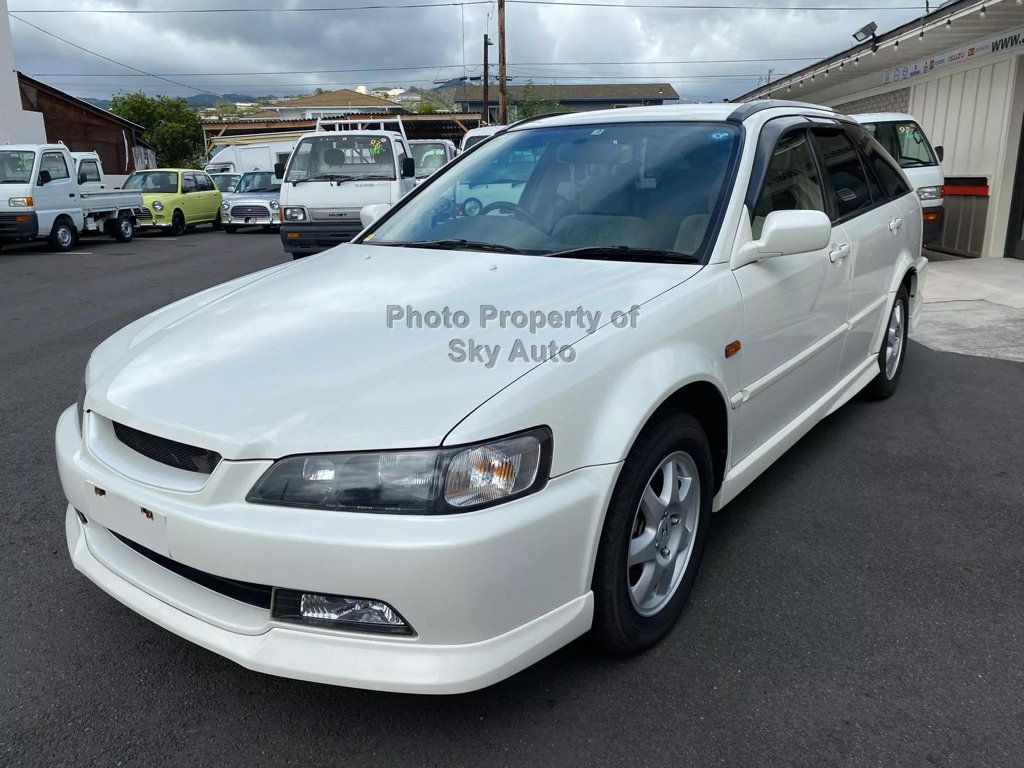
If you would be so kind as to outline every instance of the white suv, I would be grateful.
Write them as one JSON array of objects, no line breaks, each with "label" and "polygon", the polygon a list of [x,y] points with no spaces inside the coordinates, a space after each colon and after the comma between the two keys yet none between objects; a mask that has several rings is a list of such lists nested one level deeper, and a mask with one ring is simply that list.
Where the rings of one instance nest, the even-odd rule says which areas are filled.
[{"label": "white suv", "polygon": [[[892,395],[906,359],[907,330],[920,305],[927,261],[921,257],[921,205],[900,169],[860,125],[827,109],[782,102],[648,107],[558,116],[519,123],[439,171],[348,245],[211,288],[132,323],[97,347],[86,369],[82,400],[61,415],[55,435],[59,473],[67,497],[66,536],[75,567],[111,595],[164,627],[251,669],[308,680],[392,691],[446,693],[472,690],[505,678],[590,630],[613,653],[642,651],[667,633],[680,615],[700,565],[712,512],[723,507],[820,420],[865,388],[877,398]],[[457,190],[513,151],[522,159],[523,182],[470,216],[457,203]]]}]

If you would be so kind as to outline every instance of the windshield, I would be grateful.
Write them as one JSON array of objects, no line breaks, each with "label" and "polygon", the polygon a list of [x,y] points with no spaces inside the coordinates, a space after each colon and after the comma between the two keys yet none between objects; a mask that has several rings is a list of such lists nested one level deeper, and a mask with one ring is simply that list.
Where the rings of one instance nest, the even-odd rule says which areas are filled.
[{"label": "windshield", "polygon": [[922,130],[915,122],[909,121],[889,122],[869,123],[864,126],[874,137],[883,146],[902,168],[911,168],[938,165],[937,160],[933,150]]},{"label": "windshield", "polygon": [[415,178],[424,178],[430,175],[443,166],[447,161],[444,143],[439,142],[430,143],[414,143],[410,146],[415,163]]},{"label": "windshield", "polygon": [[462,147],[463,151],[465,151],[490,138],[492,135],[482,134],[469,136],[464,139]]},{"label": "windshield", "polygon": [[462,247],[481,246],[479,250],[515,250],[538,255],[577,249],[657,250],[663,255],[700,257],[709,246],[714,221],[731,184],[733,163],[740,145],[738,127],[728,123],[644,122],[596,124],[514,130],[492,139],[487,144],[441,172],[421,187],[421,192],[376,229],[366,242],[411,244],[436,241],[458,241]]},{"label": "windshield", "polygon": [[134,173],[126,180],[122,188],[126,190],[139,191],[143,193],[154,193],[173,194],[177,192],[178,184],[178,173],[173,171],[145,171]]},{"label": "windshield", "polygon": [[282,181],[272,172],[250,172],[242,175],[234,191],[238,193],[279,192]]},{"label": "windshield", "polygon": [[332,133],[321,136],[304,138],[297,146],[291,158],[285,180],[290,183],[306,180],[342,178],[362,178],[367,177],[395,179],[395,164],[392,143],[389,137],[376,135],[346,135],[342,133]]},{"label": "windshield", "polygon": [[31,183],[35,153],[31,151],[11,150],[0,150],[0,183]]},{"label": "windshield", "polygon": [[222,192],[230,192],[234,191],[240,177],[238,174],[224,174],[222,175],[213,175],[212,177],[215,187]]}]

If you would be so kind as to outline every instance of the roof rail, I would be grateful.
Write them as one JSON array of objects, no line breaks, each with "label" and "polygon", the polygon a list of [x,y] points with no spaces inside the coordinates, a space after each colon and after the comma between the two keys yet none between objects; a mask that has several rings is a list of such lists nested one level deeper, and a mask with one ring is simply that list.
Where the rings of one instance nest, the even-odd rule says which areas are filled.
[{"label": "roof rail", "polygon": [[754,114],[765,110],[779,108],[792,108],[797,107],[805,109],[811,109],[828,112],[836,112],[830,107],[803,102],[786,100],[767,99],[748,102],[739,105],[727,118],[727,122],[741,123]]},{"label": "roof rail", "polygon": [[379,125],[378,130],[394,130],[385,127],[385,123],[392,124],[397,124],[398,127],[396,132],[400,133],[405,140],[408,141],[404,126],[400,116],[376,118],[353,120],[347,119],[329,120],[317,119],[316,127],[315,131],[321,131],[321,126],[327,125],[334,126],[336,131],[341,130],[342,128],[358,130],[372,130],[372,125]]},{"label": "roof rail", "polygon": [[511,128],[546,118],[568,114],[567,112],[550,112],[531,116],[518,120],[508,125],[507,128]]}]

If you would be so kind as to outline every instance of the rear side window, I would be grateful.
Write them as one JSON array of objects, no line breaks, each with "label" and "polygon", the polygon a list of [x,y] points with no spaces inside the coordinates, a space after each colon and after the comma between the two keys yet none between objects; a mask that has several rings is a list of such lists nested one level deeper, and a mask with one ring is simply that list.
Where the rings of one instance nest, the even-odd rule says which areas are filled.
[{"label": "rear side window", "polygon": [[770,212],[781,210],[816,210],[824,212],[825,208],[821,182],[806,131],[801,130],[783,136],[778,142],[769,162],[764,183],[755,206],[752,228],[754,239],[760,238],[764,220]]},{"label": "rear side window", "polygon": [[841,219],[855,214],[859,211],[871,207],[872,199],[869,183],[858,154],[854,146],[842,129],[815,129],[814,134],[824,161],[828,187],[833,199],[837,218]]},{"label": "rear side window", "polygon": [[85,160],[87,161],[82,161],[79,167],[79,175],[83,178],[85,182],[97,182],[101,181],[97,163],[94,161]]},{"label": "rear side window", "polygon": [[886,150],[902,168],[908,168],[937,165],[937,159],[930,144],[919,125],[912,121],[902,121],[898,122],[882,122],[865,124],[865,128]]},{"label": "rear side window", "polygon": [[201,191],[212,191],[215,189],[211,179],[204,173],[197,173],[195,176],[197,183],[197,188]]},{"label": "rear side window", "polygon": [[864,128],[857,126],[849,126],[848,131],[861,150],[866,161],[869,171],[873,173],[880,185],[882,194],[885,199],[894,199],[908,193],[910,188],[892,157],[881,146]]},{"label": "rear side window", "polygon": [[182,193],[189,193],[197,191],[197,187],[194,174],[190,173],[186,173],[182,175],[182,180],[181,189]]}]

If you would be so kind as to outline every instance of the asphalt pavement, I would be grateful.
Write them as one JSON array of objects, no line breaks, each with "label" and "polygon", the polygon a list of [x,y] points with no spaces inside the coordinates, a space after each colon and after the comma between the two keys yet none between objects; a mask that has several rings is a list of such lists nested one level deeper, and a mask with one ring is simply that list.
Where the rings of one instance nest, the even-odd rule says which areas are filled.
[{"label": "asphalt pavement", "polygon": [[9,766],[460,766],[1024,766],[1024,364],[938,352],[911,343],[899,392],[882,404],[858,398],[824,421],[714,520],[701,573],[681,622],[667,639],[644,655],[624,661],[604,659],[583,639],[496,687],[448,699],[405,696],[328,687],[256,674],[172,635],[120,605],[72,569],[62,531],[65,505],[53,456],[53,430],[58,414],[75,399],[87,355],[107,335],[152,309],[211,285],[286,260],[276,236],[258,233],[229,235],[206,231],[175,238],[146,236],[124,245],[98,238],[67,254],[50,254],[40,245],[0,251],[0,420],[0,504],[5,532],[0,541],[0,675],[0,758]]}]

